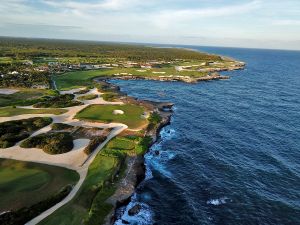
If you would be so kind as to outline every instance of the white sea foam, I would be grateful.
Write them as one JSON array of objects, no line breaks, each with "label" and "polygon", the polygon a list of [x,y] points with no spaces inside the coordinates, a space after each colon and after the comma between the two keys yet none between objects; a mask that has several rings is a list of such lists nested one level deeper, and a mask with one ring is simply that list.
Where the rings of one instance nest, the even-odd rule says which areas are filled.
[{"label": "white sea foam", "polygon": [[175,136],[176,132],[175,130],[167,127],[168,128],[163,128],[161,132],[160,133],[161,137],[163,141],[166,140],[170,140]]},{"label": "white sea foam", "polygon": [[[163,142],[167,140],[171,140],[176,134],[175,130],[168,127],[164,127],[160,133],[161,137],[159,141],[152,146],[150,150],[145,156],[145,164],[146,168],[145,177],[145,181],[153,178],[152,170],[158,171],[162,174],[167,177],[171,177],[172,175],[170,171],[166,168],[165,162],[175,157],[175,153],[167,150],[163,152]],[[115,225],[123,225],[122,220],[126,221],[134,225],[149,225],[153,224],[153,213],[151,209],[147,204],[137,201],[137,196],[138,195],[134,194],[130,202],[126,207],[123,214],[120,219],[115,222]],[[137,204],[142,205],[142,208],[138,214],[134,216],[129,216],[127,211]],[[159,151],[159,154],[156,154],[156,151]],[[150,198],[152,196],[147,196]]]},{"label": "white sea foam", "polygon": [[222,197],[222,198],[215,199],[211,199],[207,201],[207,204],[215,205],[215,206],[219,205],[226,204],[230,199],[226,197]]},{"label": "white sea foam", "polygon": [[[114,225],[124,225],[124,223],[122,223],[122,220],[124,220],[128,222],[133,225],[152,225],[153,223],[153,213],[149,205],[137,201],[136,193],[132,198],[131,202],[128,204],[126,208],[124,213],[121,218],[116,221]],[[137,214],[133,216],[128,215],[128,211],[133,207],[136,205],[137,204],[141,205],[141,209],[138,214]]]}]

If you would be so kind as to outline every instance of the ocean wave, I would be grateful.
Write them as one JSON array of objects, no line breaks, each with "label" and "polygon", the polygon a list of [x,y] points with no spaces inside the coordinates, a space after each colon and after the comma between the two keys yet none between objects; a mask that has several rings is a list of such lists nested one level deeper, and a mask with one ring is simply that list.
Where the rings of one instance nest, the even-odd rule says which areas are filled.
[{"label": "ocean wave", "polygon": [[209,201],[205,202],[209,205],[214,205],[216,206],[225,204],[231,200],[227,197],[222,197],[220,198],[207,200]]},{"label": "ocean wave", "polygon": [[166,127],[162,129],[160,133],[160,134],[162,141],[169,140],[170,140],[176,135],[176,131],[174,129],[167,127]]},{"label": "ocean wave", "polygon": [[[116,221],[114,225],[122,225],[126,224],[137,225],[152,225],[153,223],[153,213],[149,205],[146,204],[141,202],[137,201],[137,198],[136,193],[132,198],[130,203],[127,206],[121,218]],[[129,215],[128,211],[135,206],[140,204],[141,208],[137,214],[132,216]]]}]

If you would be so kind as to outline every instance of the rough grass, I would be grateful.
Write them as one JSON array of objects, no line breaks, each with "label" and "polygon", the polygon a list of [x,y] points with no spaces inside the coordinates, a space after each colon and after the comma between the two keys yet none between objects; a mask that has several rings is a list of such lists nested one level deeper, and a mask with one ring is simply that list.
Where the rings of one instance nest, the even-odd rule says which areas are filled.
[{"label": "rough grass", "polygon": [[27,114],[50,114],[59,115],[67,112],[67,110],[63,109],[29,109],[19,108],[7,107],[3,107],[5,108],[0,108],[0,117],[7,117],[20,115]]},{"label": "rough grass", "polygon": [[19,106],[27,105],[31,105],[36,103],[41,100],[41,97],[44,96],[51,96],[55,95],[55,92],[52,90],[44,90],[34,89],[18,88],[19,92],[12,94],[8,95],[0,94],[0,107],[10,106],[15,105],[21,105]]},{"label": "rough grass", "polygon": [[[92,121],[111,123],[113,122],[126,124],[129,128],[133,129],[137,129],[147,124],[147,119],[143,118],[142,117],[142,113],[143,114],[145,110],[143,107],[135,105],[129,104],[125,104],[123,105],[93,105],[89,106],[78,113],[75,117],[76,119]],[[119,115],[114,115],[113,112],[115,110],[120,110],[125,111],[123,115],[117,114]]]},{"label": "rough grass", "polygon": [[69,184],[74,184],[79,180],[79,175],[74,171],[59,167],[42,164],[5,159],[0,159],[0,207],[0,211],[15,210],[23,207],[32,205],[47,198],[56,193],[65,186]]},{"label": "rough grass", "polygon": [[98,97],[98,95],[94,94],[91,94],[87,95],[81,96],[76,99],[80,100],[92,100]]}]

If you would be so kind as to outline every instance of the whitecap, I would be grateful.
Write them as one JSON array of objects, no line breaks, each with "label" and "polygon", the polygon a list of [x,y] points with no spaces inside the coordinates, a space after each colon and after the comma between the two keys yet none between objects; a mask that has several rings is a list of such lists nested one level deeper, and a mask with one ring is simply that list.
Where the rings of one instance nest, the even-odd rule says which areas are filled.
[{"label": "whitecap", "polygon": [[171,128],[166,127],[168,128],[163,128],[160,133],[161,138],[163,141],[166,140],[171,140],[176,134],[176,130]]},{"label": "whitecap", "polygon": [[[124,213],[121,218],[116,221],[114,225],[123,225],[125,224],[121,221],[123,220],[129,222],[129,224],[136,225],[152,225],[153,223],[153,213],[149,205],[136,201],[136,196],[135,194],[132,198],[132,200],[128,205],[126,208]],[[141,210],[135,215],[134,216],[130,216],[128,213],[129,210],[137,204],[138,204],[141,206]]]},{"label": "whitecap", "polygon": [[223,198],[213,199],[211,199],[206,202],[208,204],[217,206],[218,205],[226,204],[228,202],[229,198],[225,197],[221,197]]}]

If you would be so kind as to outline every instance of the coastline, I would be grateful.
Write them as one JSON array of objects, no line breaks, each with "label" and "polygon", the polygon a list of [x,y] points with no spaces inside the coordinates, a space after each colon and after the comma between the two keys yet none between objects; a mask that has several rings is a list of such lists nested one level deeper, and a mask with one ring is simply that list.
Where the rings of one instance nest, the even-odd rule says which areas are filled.
[{"label": "coastline", "polygon": [[170,124],[173,113],[172,108],[174,104],[169,102],[156,102],[145,100],[140,100],[136,98],[129,96],[125,93],[120,91],[120,87],[109,82],[109,79],[105,78],[97,78],[93,80],[97,82],[102,82],[112,88],[121,96],[122,101],[140,105],[142,105],[148,109],[157,113],[162,117],[161,121],[155,127],[146,130],[145,136],[150,136],[152,139],[152,141],[148,147],[147,151],[142,155],[128,156],[125,162],[127,168],[126,168],[125,172],[126,176],[120,179],[116,184],[117,188],[113,195],[106,201],[114,206],[111,211],[106,217],[104,225],[108,225],[113,224],[118,218],[117,212],[119,208],[128,205],[135,191],[137,186],[144,180],[145,176],[146,169],[144,164],[145,162],[144,155],[148,152],[152,145],[156,143],[160,136],[160,131],[166,126]]},{"label": "coastline", "polygon": [[[170,124],[173,113],[172,108],[175,104],[168,102],[156,102],[145,100],[141,100],[127,95],[127,93],[121,91],[119,86],[118,86],[109,82],[113,79],[118,80],[151,80],[163,82],[181,82],[193,84],[203,81],[222,80],[230,79],[230,76],[220,75],[219,72],[226,71],[243,70],[246,64],[240,61],[241,65],[231,68],[228,67],[224,68],[211,68],[207,75],[201,77],[179,76],[163,76],[153,77],[128,75],[124,76],[104,77],[97,77],[92,80],[97,83],[101,83],[109,89],[114,91],[124,103],[130,103],[140,105],[142,105],[150,110],[159,114],[162,119],[158,125],[158,126],[146,131],[146,135],[151,136],[152,141],[147,150],[142,156],[128,156],[125,163],[127,167],[125,172],[126,176],[117,181],[117,188],[114,194],[105,202],[112,204],[113,208],[110,213],[106,216],[104,224],[107,225],[113,225],[123,214],[117,211],[121,208],[128,205],[131,201],[137,187],[145,178],[146,169],[145,166],[145,155],[154,144],[156,143],[160,136],[160,131],[166,126]],[[132,217],[140,212],[140,205],[137,204],[128,211],[132,211]],[[129,224],[128,221],[121,221],[125,224]]]}]

